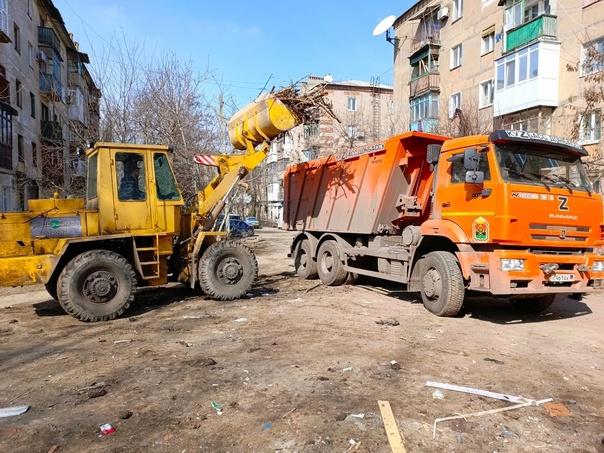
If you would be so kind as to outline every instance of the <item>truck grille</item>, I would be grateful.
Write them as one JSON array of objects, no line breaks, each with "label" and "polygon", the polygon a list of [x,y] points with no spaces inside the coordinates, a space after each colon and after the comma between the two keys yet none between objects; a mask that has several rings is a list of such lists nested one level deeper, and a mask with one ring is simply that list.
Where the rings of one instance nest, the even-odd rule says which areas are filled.
[{"label": "truck grille", "polygon": [[535,230],[531,235],[532,239],[536,240],[568,242],[586,242],[590,232],[590,227],[586,226],[540,224],[535,223],[529,225],[530,230]]}]

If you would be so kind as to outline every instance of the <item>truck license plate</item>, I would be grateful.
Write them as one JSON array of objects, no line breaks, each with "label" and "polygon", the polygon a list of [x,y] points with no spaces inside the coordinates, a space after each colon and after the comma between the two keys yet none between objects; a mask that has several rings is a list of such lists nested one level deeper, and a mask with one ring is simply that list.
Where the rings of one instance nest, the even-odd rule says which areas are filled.
[{"label": "truck license plate", "polygon": [[549,281],[552,282],[570,282],[574,281],[574,275],[572,274],[555,274],[551,276],[550,275]]}]

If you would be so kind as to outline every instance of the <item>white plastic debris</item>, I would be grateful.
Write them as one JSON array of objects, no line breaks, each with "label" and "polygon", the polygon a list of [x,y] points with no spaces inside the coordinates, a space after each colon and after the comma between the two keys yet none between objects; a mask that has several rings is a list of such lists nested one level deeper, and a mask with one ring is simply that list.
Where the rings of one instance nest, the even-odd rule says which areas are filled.
[{"label": "white plastic debris", "polygon": [[441,400],[445,398],[445,396],[443,392],[439,390],[435,390],[432,394],[433,398]]},{"label": "white plastic debris", "polygon": [[244,318],[239,318],[234,321],[235,322],[239,323],[243,323],[248,321],[248,319],[243,317]]},{"label": "white plastic debris", "polygon": [[21,406],[16,406],[10,407],[0,408],[0,418],[16,416],[21,415],[26,412],[27,412],[30,407],[31,406],[25,405]]}]

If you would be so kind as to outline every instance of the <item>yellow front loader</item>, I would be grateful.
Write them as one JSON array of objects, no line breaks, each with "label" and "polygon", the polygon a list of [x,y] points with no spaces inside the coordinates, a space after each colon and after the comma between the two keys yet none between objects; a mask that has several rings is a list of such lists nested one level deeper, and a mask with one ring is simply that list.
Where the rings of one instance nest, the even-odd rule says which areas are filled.
[{"label": "yellow front loader", "polygon": [[229,196],[239,182],[266,157],[271,140],[302,122],[304,117],[273,95],[246,106],[228,124],[231,144],[244,153],[201,157],[218,168],[218,175],[198,195],[197,208],[187,213],[170,164],[169,146],[99,143],[87,152],[87,199],[58,199],[29,200],[27,212],[0,213],[0,286],[20,286],[42,282],[66,312],[83,321],[105,321],[121,315],[132,303],[136,286],[157,286],[178,279],[194,288],[199,286],[207,295],[220,300],[233,300],[249,291],[257,275],[257,263],[253,252],[243,244],[227,237],[225,232],[213,228]]}]

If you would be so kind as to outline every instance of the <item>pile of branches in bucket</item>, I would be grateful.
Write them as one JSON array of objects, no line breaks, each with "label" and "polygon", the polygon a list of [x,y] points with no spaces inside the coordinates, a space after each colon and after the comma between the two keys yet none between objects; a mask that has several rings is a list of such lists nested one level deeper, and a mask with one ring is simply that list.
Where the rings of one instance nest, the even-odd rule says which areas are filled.
[{"label": "pile of branches in bucket", "polygon": [[333,111],[331,103],[327,98],[326,84],[322,83],[311,87],[302,91],[298,89],[293,85],[282,89],[276,92],[272,92],[269,94],[279,100],[298,116],[302,123],[318,120],[322,112],[339,122],[340,121]]}]

